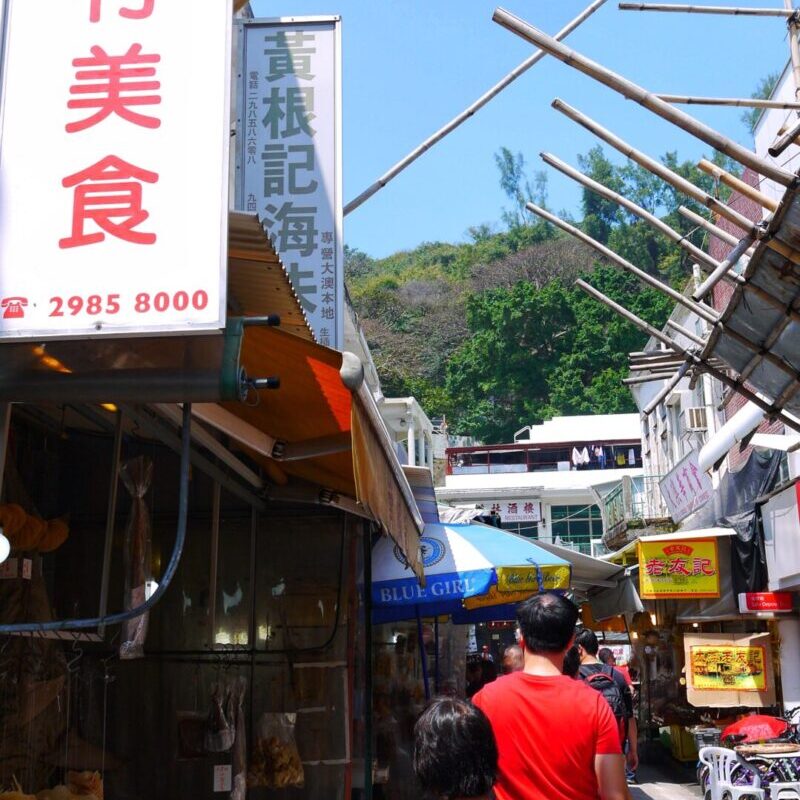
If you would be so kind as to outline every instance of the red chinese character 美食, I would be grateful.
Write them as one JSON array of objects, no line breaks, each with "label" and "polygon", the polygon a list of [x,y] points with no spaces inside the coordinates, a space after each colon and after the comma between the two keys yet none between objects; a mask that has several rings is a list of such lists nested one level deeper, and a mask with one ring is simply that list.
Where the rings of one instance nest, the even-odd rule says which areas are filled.
[{"label": "red chinese character \u7f8e\u98df", "polygon": [[[143,5],[141,9],[121,8],[119,12],[120,16],[131,19],[143,19],[149,17],[152,13],[154,8],[155,0],[143,0]],[[100,21],[102,0],[91,0],[90,11],[90,22],[96,23]]]},{"label": "red chinese character \u7f8e\u98df", "polygon": [[156,234],[133,230],[149,217],[149,213],[142,209],[142,182],[155,183],[160,178],[157,174],[131,165],[115,156],[110,155],[88,168],[63,179],[62,184],[65,188],[74,188],[72,231],[71,236],[61,239],[58,245],[63,249],[98,243],[106,239],[103,232],[85,233],[84,228],[86,221],[92,221],[103,231],[129,243],[149,245],[156,241]]},{"label": "red chinese character \u7f8e\u98df", "polygon": [[76,72],[76,80],[80,82],[70,87],[71,95],[92,95],[67,101],[68,108],[97,109],[95,113],[83,120],[66,124],[66,130],[70,133],[81,131],[94,125],[114,114],[134,124],[149,128],[157,128],[162,123],[158,118],[141,114],[132,110],[130,106],[156,105],[162,103],[159,94],[147,94],[161,88],[158,80],[143,80],[155,76],[156,71],[154,66],[141,66],[159,63],[160,55],[142,55],[140,44],[134,44],[122,56],[109,56],[102,47],[96,45],[91,48],[92,57],[73,59],[72,66],[88,68]]}]

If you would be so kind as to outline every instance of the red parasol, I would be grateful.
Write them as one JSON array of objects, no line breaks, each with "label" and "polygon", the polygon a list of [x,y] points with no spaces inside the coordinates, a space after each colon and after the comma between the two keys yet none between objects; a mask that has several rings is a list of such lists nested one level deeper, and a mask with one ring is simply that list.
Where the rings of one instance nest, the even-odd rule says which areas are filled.
[{"label": "red parasol", "polygon": [[753,743],[777,738],[785,734],[790,726],[786,721],[773,716],[754,714],[743,718],[725,728],[722,732],[721,737],[723,741],[730,736],[745,736],[741,743]]}]

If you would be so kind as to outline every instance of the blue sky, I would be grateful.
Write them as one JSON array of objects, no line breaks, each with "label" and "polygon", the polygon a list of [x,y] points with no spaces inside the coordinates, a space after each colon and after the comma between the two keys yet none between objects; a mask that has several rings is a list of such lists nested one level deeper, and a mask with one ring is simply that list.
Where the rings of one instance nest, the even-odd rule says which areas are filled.
[{"label": "blue sky", "polygon": [[[532,46],[490,21],[496,3],[479,0],[294,0],[284,6],[269,0],[250,0],[256,17],[337,13],[343,17],[343,101],[344,201],[352,199],[415,146],[463,109],[531,53]],[[572,164],[598,140],[549,107],[553,97],[560,97],[652,156],[676,149],[682,158],[698,157],[710,148],[631,102],[548,56],[344,220],[346,242],[378,258],[426,241],[463,241],[468,227],[485,222],[500,225],[501,208],[508,203],[500,190],[493,155],[502,145],[524,154],[531,172],[544,167],[537,154],[546,149]],[[618,11],[616,0],[610,0],[564,42],[652,91],[715,96],[748,96],[765,74],[782,69],[789,55],[783,19],[632,12]],[[590,0],[503,0],[506,8],[551,35],[581,11]],[[681,107],[749,147],[753,143],[740,119],[741,108]],[[577,212],[580,192],[574,183],[549,168],[549,207]],[[779,0],[748,0],[739,5],[779,8]]]}]

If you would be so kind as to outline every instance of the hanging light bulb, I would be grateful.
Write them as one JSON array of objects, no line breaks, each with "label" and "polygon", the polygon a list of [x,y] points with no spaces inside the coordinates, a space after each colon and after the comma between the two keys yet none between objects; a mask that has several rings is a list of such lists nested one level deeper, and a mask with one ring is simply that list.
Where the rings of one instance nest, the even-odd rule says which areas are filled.
[{"label": "hanging light bulb", "polygon": [[5,562],[8,557],[10,553],[10,543],[8,539],[4,534],[3,530],[0,526],[0,563]]}]

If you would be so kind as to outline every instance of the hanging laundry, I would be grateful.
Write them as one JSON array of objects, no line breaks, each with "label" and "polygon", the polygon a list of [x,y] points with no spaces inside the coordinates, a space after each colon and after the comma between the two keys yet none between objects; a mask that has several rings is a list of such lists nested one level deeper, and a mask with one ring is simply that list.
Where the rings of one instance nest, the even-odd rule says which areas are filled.
[{"label": "hanging laundry", "polygon": [[606,460],[605,451],[602,446],[595,446],[595,456],[597,460],[600,469],[605,469],[606,465]]},{"label": "hanging laundry", "polygon": [[624,452],[620,450],[616,454],[615,458],[617,466],[622,466],[623,468],[626,464],[626,460]]},{"label": "hanging laundry", "polygon": [[589,452],[586,446],[584,446],[581,452],[581,458],[583,465],[588,466],[590,463],[590,457]]},{"label": "hanging laundry", "polygon": [[575,468],[578,468],[582,463],[582,456],[577,447],[573,447],[571,457],[572,463]]},{"label": "hanging laundry", "polygon": [[635,452],[633,448],[628,449],[628,462],[629,466],[635,466]]}]

